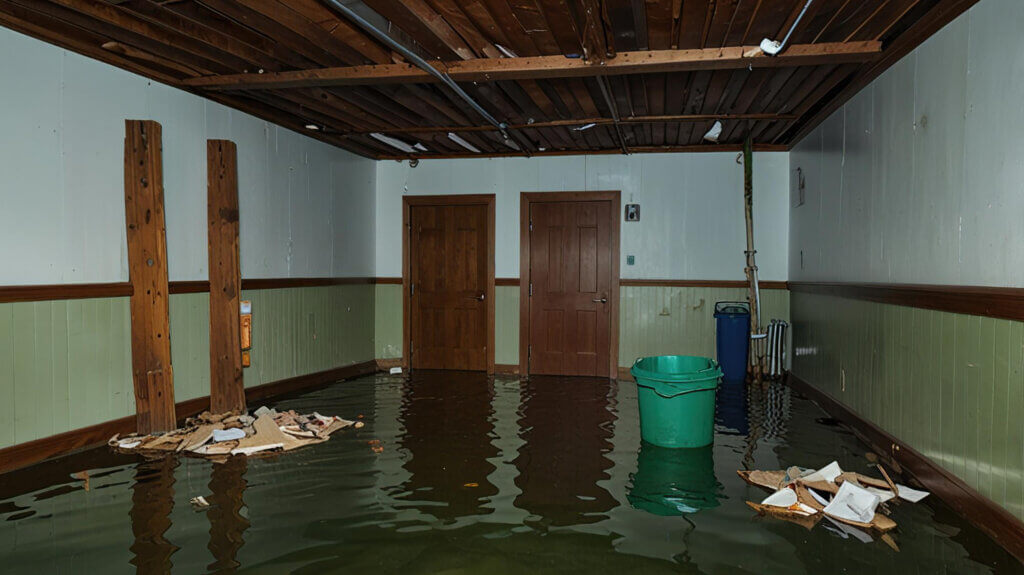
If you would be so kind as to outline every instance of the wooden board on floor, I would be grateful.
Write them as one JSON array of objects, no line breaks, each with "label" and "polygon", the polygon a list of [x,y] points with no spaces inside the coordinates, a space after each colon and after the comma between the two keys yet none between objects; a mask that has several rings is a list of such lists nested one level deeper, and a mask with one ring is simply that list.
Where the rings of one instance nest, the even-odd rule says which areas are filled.
[{"label": "wooden board on floor", "polygon": [[239,247],[239,219],[236,148],[234,142],[223,140],[207,140],[208,200],[208,226],[210,297],[210,333],[211,409],[214,413],[241,412],[246,409],[243,375],[240,335],[240,301],[241,281]]},{"label": "wooden board on floor", "polygon": [[134,294],[130,297],[132,348],[132,366],[138,430],[143,433],[174,429],[176,425],[173,376],[170,349],[168,299],[168,280],[162,176],[161,125],[155,121],[126,120],[125,155],[125,205],[129,272]]}]

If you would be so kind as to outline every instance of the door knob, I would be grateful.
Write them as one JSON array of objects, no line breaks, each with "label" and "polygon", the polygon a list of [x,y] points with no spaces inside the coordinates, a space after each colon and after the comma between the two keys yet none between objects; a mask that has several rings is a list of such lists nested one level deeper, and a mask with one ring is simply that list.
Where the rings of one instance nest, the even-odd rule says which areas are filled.
[{"label": "door knob", "polygon": [[598,299],[593,299],[592,302],[599,303],[607,303],[607,298],[602,298]]},{"label": "door knob", "polygon": [[478,296],[472,298],[470,299],[475,299],[479,301],[484,301],[485,299],[485,293],[484,295],[483,293]]}]

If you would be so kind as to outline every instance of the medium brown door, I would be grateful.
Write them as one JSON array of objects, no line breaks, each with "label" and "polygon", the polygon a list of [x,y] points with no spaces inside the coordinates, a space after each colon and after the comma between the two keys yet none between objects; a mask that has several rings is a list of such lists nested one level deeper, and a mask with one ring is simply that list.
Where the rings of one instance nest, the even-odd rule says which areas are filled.
[{"label": "medium brown door", "polygon": [[409,208],[410,235],[411,367],[427,369],[487,370],[487,307],[485,301],[488,283],[488,214],[486,205],[416,205]]},{"label": "medium brown door", "polygon": [[566,375],[592,375],[609,377],[612,294],[613,288],[612,201],[595,201],[534,202],[530,204],[530,263],[529,276],[531,284],[529,372],[537,374]]}]

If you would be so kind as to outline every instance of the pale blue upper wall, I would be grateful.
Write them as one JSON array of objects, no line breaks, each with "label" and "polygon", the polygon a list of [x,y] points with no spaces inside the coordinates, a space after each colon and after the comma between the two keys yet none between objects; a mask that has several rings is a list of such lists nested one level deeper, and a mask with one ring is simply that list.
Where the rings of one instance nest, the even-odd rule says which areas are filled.
[{"label": "pale blue upper wall", "polygon": [[[623,203],[640,203],[641,221],[621,223],[621,274],[622,278],[744,280],[745,232],[743,202],[743,169],[735,153],[695,153],[573,156],[526,158],[423,160],[413,169],[405,162],[378,162],[377,188],[376,275],[384,277],[401,276],[401,252],[402,196],[432,194],[496,194],[496,277],[519,277],[520,192],[558,191],[621,190]],[[754,155],[755,235],[762,280],[785,280],[787,272],[788,214],[788,153],[758,153]],[[636,266],[626,266],[626,256],[636,255]]]},{"label": "pale blue upper wall", "polygon": [[796,146],[790,155],[792,188],[796,188],[796,168],[804,170],[807,203],[791,210],[790,280],[1024,286],[1024,193],[1024,106],[1020,105],[1024,87],[1024,3],[1019,0],[982,0],[883,74]]},{"label": "pale blue upper wall", "polygon": [[162,123],[165,202],[170,280],[201,280],[207,278],[206,199],[206,139],[229,139],[237,143],[242,271],[244,277],[369,276],[374,272],[373,229],[376,168],[373,162],[227,107],[0,27],[0,196],[0,285],[16,285],[127,281],[123,177],[124,119],[151,119]]}]

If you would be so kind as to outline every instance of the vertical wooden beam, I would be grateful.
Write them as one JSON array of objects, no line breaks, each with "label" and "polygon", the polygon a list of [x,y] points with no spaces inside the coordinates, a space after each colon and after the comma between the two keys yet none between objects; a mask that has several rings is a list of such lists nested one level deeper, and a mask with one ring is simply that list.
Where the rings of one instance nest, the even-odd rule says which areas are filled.
[{"label": "vertical wooden beam", "polygon": [[129,272],[134,294],[130,298],[133,378],[135,393],[138,431],[144,434],[176,428],[173,375],[170,350],[168,300],[168,280],[162,175],[161,125],[155,121],[126,120],[125,155],[125,203]]},{"label": "vertical wooden beam", "polygon": [[246,408],[242,367],[240,332],[240,301],[241,281],[239,247],[239,218],[236,149],[234,142],[224,140],[207,140],[208,172],[208,236],[209,252],[211,409],[214,413],[243,412]]}]

